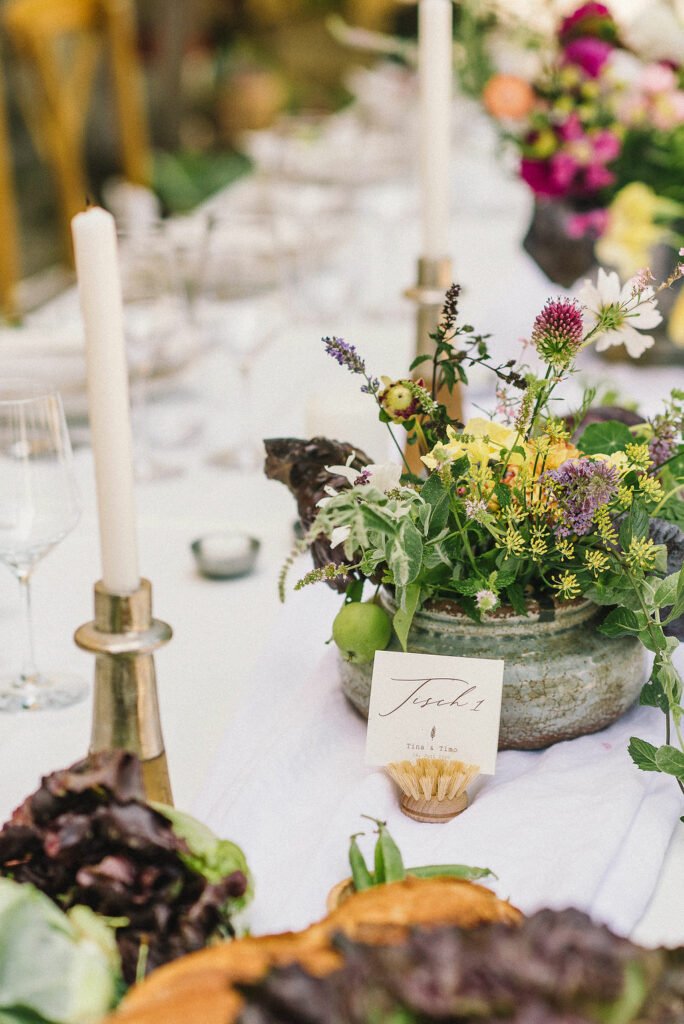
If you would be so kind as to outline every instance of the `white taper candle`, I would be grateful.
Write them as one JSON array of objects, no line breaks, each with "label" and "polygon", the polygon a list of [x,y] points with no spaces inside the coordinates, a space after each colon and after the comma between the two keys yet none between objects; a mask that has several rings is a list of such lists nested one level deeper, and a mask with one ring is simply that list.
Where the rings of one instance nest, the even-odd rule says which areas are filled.
[{"label": "white taper candle", "polygon": [[453,20],[451,0],[419,0],[419,77],[420,99],[420,173],[422,204],[422,257],[430,259],[440,259],[449,256],[451,115],[452,105],[453,47],[452,42]]},{"label": "white taper candle", "polygon": [[102,208],[92,208],[73,217],[72,226],[79,294],[85,333],[89,417],[96,478],[103,585],[109,592],[119,594],[131,593],[139,586],[131,428],[121,289],[114,218]]}]

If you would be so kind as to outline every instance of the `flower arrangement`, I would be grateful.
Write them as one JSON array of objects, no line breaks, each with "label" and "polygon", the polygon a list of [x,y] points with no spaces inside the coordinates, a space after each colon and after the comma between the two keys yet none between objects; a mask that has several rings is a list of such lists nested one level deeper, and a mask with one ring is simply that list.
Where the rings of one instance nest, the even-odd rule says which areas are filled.
[{"label": "flower arrangement", "polygon": [[[537,364],[492,361],[487,338],[458,321],[459,286],[450,287],[434,340],[434,355],[417,357],[411,370],[429,370],[430,386],[421,379],[379,380],[353,345],[338,337],[323,338],[326,351],[358,379],[386,425],[405,429],[407,445],[417,445],[426,471],[420,478],[410,472],[394,430],[389,429],[404,465],[363,464],[352,451],[345,464],[326,467],[337,487],[327,486],[300,547],[315,545],[316,566],[296,584],[295,590],[320,580],[346,592],[345,604],[334,622],[333,637],[346,655],[366,662],[395,635],[405,650],[414,612],[428,602],[448,600],[478,623],[493,615],[526,615],[532,600],[551,608],[582,598],[610,608],[599,629],[609,637],[636,636],[654,656],[653,671],[640,700],[663,709],[667,717],[666,742],[659,748],[634,738],[629,752],[641,768],[673,773],[684,791],[684,738],[681,731],[681,682],[671,661],[677,642],[668,628],[684,613],[684,573],[668,564],[668,550],[655,533],[658,523],[683,540],[677,525],[684,528],[684,392],[675,391],[658,416],[630,427],[620,420],[582,424],[594,396],[590,391],[577,415],[561,418],[553,411],[558,389],[574,371],[578,354],[588,346],[605,347],[623,342],[635,357],[653,342],[644,332],[659,324],[658,294],[680,276],[681,265],[656,289],[645,272],[621,287],[617,274],[600,272],[597,287],[586,282],[578,300],[549,299],[534,321],[524,358]],[[494,418],[476,417],[463,424],[451,420],[439,397],[467,378],[467,369],[478,364],[489,368],[497,377],[498,406]],[[373,599],[360,604],[365,582],[393,589],[397,607],[392,621]]]},{"label": "flower arrangement", "polygon": [[[607,5],[591,0],[560,21],[551,58],[539,76],[531,84],[511,76],[495,76],[483,91],[485,106],[503,127],[504,135],[520,153],[519,173],[540,201],[565,201],[569,207],[563,225],[568,239],[611,237],[597,256],[628,277],[649,262],[648,250],[652,244],[671,241],[666,228],[684,217],[684,93],[681,67],[670,62],[643,59],[628,45]],[[640,183],[640,190],[625,191],[636,183]],[[638,206],[638,217],[630,217]]]}]

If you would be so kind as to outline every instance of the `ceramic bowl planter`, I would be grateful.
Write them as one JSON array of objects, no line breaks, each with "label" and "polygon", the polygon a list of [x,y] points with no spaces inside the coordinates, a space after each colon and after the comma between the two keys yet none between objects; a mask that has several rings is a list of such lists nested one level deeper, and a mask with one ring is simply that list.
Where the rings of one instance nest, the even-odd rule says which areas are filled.
[{"label": "ceramic bowl planter", "polygon": [[[458,611],[450,601],[432,602],[416,614],[408,639],[408,649],[413,652],[471,657],[501,658],[505,661],[499,749],[536,749],[599,730],[618,719],[637,699],[646,677],[644,648],[636,638],[610,639],[595,629],[606,612],[589,601],[578,601],[549,610],[532,605],[528,616],[500,613],[479,624]],[[343,692],[356,709],[367,718],[373,664],[353,665],[339,659]],[[396,609],[391,594],[383,593],[380,599],[390,615]],[[395,637],[389,648],[400,650]]]}]

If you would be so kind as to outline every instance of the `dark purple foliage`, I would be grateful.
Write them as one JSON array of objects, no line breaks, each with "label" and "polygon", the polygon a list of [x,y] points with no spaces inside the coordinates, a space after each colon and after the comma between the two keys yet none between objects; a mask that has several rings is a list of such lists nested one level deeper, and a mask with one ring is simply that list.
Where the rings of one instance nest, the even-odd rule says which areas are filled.
[{"label": "dark purple foliage", "polygon": [[145,803],[139,762],[133,754],[115,751],[95,754],[65,770],[45,776],[39,789],[25,800],[0,831],[0,873],[22,883],[32,883],[64,909],[81,903],[104,915],[128,918],[129,924],[116,932],[126,982],[135,980],[141,944],[148,944],[147,970],[206,945],[208,938],[220,928],[231,929],[226,913],[226,902],[245,893],[248,879],[238,871],[214,885],[185,864],[180,854],[189,852],[186,843],[175,834],[169,821]]},{"label": "dark purple foliage", "polygon": [[593,1024],[610,1019],[610,1008],[620,1001],[628,974],[642,978],[643,1008],[638,1017],[640,1024],[674,1024],[684,1018],[684,966],[678,954],[644,951],[595,924],[582,912],[568,911],[540,911],[517,927],[499,924],[485,925],[469,932],[453,928],[415,931],[404,944],[385,947],[367,946],[340,938],[339,943],[345,966],[327,977],[311,977],[298,965],[273,970],[262,982],[242,988],[247,1000],[239,1024],[368,1024],[369,1020],[408,1024],[561,1024]]}]

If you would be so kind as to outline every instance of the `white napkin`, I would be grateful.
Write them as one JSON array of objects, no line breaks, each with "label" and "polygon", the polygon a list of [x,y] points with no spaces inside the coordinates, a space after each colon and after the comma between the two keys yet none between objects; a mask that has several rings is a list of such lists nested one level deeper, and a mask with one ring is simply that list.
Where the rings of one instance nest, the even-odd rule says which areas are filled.
[{"label": "white napkin", "polygon": [[528,913],[542,907],[579,907],[622,934],[628,934],[641,917],[653,893],[671,834],[681,812],[679,793],[673,779],[637,770],[625,750],[631,734],[662,743],[663,718],[655,709],[636,708],[607,730],[537,752],[504,752],[499,755],[496,776],[480,779],[471,790],[472,803],[467,811],[446,825],[419,824],[401,815],[394,786],[384,773],[364,767],[365,722],[351,709],[340,691],[334,650],[320,654],[339,598],[315,588],[292,597],[249,684],[244,688],[241,703],[195,810],[216,832],[242,844],[256,880],[256,897],[248,918],[255,933],[302,928],[323,914],[329,888],[349,874],[347,855],[349,835],[362,830],[369,834],[360,842],[372,864],[373,825],[360,817],[362,813],[385,819],[409,866],[434,863],[462,863],[492,868],[499,877],[490,886]]}]

